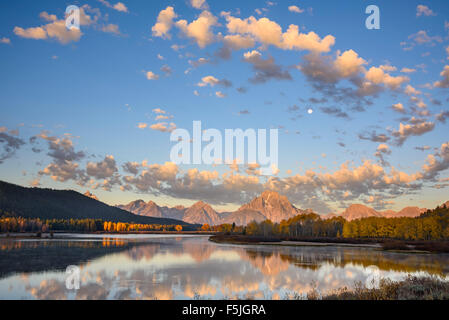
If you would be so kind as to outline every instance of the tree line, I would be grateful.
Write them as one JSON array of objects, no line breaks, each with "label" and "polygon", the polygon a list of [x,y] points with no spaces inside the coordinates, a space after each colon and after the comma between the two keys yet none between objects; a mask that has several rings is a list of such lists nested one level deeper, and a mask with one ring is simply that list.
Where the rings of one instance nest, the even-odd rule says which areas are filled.
[{"label": "tree line", "polygon": [[429,210],[418,217],[413,218],[407,217],[390,218],[376,217],[371,217],[348,221],[341,217],[336,217],[329,219],[322,219],[319,215],[312,213],[299,215],[279,223],[274,223],[269,220],[258,222],[253,221],[245,227],[241,229],[233,228],[228,225],[215,226],[215,230],[227,233],[240,233],[245,235],[271,237],[279,237],[293,239],[298,238],[349,238],[356,239],[363,238],[413,240],[449,240],[449,209],[444,205],[433,210]]},{"label": "tree line", "polygon": [[6,233],[13,232],[21,233],[26,232],[44,232],[42,233],[57,231],[82,232],[108,232],[112,233],[129,232],[154,231],[182,231],[182,225],[142,224],[105,221],[101,219],[51,219],[27,218],[17,217],[5,214],[0,219],[0,232]]}]

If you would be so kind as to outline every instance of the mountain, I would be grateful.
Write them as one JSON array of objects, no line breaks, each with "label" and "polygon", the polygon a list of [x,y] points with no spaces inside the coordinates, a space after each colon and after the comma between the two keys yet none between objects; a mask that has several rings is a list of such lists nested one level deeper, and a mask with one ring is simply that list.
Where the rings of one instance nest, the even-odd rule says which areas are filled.
[{"label": "mountain", "polygon": [[189,223],[202,224],[216,225],[221,223],[221,218],[218,214],[209,204],[199,201],[186,210],[182,220]]},{"label": "mountain", "polygon": [[182,220],[184,213],[186,209],[182,206],[177,206],[172,208],[166,207],[162,207],[158,206],[155,202],[151,201],[147,203],[142,200],[137,200],[125,205],[116,205],[117,208],[128,211],[137,215],[145,216],[150,217],[160,217],[174,219],[178,220]]},{"label": "mountain", "polygon": [[[341,215],[344,218],[349,221],[369,217],[383,217],[387,218],[400,217],[417,217],[427,210],[426,209],[415,207],[407,207],[397,212],[392,210],[382,211],[384,212],[379,212],[372,208],[359,204],[353,204],[344,211]],[[334,217],[335,215],[331,216]]]},{"label": "mountain", "polygon": [[131,212],[138,215],[163,217],[166,218],[173,218],[182,220],[188,223],[216,225],[225,223],[241,225],[246,225],[252,221],[260,222],[269,219],[274,222],[279,222],[284,219],[288,219],[300,214],[310,212],[298,209],[292,205],[286,197],[272,191],[265,191],[260,196],[255,198],[249,203],[244,205],[234,212],[217,213],[209,204],[199,201],[189,208],[185,208],[181,206],[171,208],[158,206],[152,201],[146,203],[142,200],[138,200],[125,205],[119,205],[117,207]]},{"label": "mountain", "polygon": [[242,206],[238,211],[240,214],[244,214],[249,211],[257,212],[261,214],[273,222],[279,222],[293,217],[299,214],[304,213],[304,211],[298,209],[291,204],[286,196],[280,196],[277,192],[271,191],[264,191],[260,196],[255,198],[249,203]]},{"label": "mountain", "polygon": [[248,224],[253,221],[260,222],[266,220],[266,218],[264,215],[257,211],[247,210],[249,209],[243,209],[245,210],[240,210],[229,214],[225,217],[222,217],[221,223],[233,224],[234,223],[239,226],[244,226]]},{"label": "mountain", "polygon": [[12,184],[0,181],[0,212],[9,213],[26,218],[57,219],[99,219],[116,222],[130,222],[146,224],[167,224],[171,225],[176,224],[189,225],[181,221],[172,219],[166,219],[147,217],[136,215],[119,208],[113,207],[74,191],[68,190],[58,190],[35,188],[27,188]]},{"label": "mountain", "polygon": [[372,208],[359,204],[353,204],[344,211],[341,215],[343,217],[347,220],[349,221],[368,217],[382,217],[382,214],[378,212]]},{"label": "mountain", "polygon": [[163,217],[162,212],[159,207],[155,202],[151,201],[150,200],[147,204],[142,200],[136,200],[126,205],[122,205],[116,206],[119,208],[130,212],[140,216],[153,217]]},{"label": "mountain", "polygon": [[385,217],[389,218],[398,217],[416,217],[427,211],[427,209],[416,207],[407,207],[405,208],[404,208],[398,212],[397,212],[390,210],[380,213]]},{"label": "mountain", "polygon": [[166,207],[160,207],[161,212],[163,217],[175,219],[180,220],[182,220],[186,209],[184,206],[176,206],[172,208],[168,207],[164,206]]}]

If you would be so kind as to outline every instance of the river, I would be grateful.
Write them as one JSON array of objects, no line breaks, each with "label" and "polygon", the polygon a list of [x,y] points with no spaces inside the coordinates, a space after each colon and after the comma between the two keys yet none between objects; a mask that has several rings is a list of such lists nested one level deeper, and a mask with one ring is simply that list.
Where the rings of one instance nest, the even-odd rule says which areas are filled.
[{"label": "river", "polygon": [[[208,236],[150,235],[58,235],[56,239],[0,239],[0,299],[154,299],[161,300],[184,299],[289,299],[302,297],[313,289],[323,294],[345,287],[352,288],[357,282],[375,287],[381,277],[399,281],[408,275],[423,276],[434,275],[449,280],[449,254],[413,254],[385,252],[369,248],[347,247],[280,246],[216,244],[208,241]],[[67,285],[68,277],[73,276],[68,284],[79,283],[79,290]],[[67,273],[67,266],[75,266],[74,273]]]}]

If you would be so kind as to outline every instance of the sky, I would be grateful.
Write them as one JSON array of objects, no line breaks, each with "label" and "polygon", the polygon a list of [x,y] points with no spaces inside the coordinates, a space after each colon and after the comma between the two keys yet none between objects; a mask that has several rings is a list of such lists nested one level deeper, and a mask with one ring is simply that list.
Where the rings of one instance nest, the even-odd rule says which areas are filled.
[{"label": "sky", "polygon": [[[220,211],[234,210],[265,190],[274,190],[286,196],[300,209],[310,208],[319,213],[340,212],[350,204],[361,203],[379,210],[399,210],[407,206],[433,208],[449,199],[449,107],[449,3],[445,1],[345,1],[337,4],[333,1],[230,1],[192,0],[170,1],[19,1],[0,3],[0,180],[27,186],[92,192],[102,201],[112,205],[127,203],[139,199],[152,200],[162,206],[190,205],[199,200],[207,202]],[[192,131],[193,121],[202,121],[202,129],[279,129],[279,162],[274,175],[262,176],[258,164],[177,165],[170,160],[170,150],[176,143],[169,140],[175,129]],[[70,4],[80,7],[80,29],[67,30],[65,11]],[[381,29],[368,29],[366,7],[373,4],[379,7]]]}]

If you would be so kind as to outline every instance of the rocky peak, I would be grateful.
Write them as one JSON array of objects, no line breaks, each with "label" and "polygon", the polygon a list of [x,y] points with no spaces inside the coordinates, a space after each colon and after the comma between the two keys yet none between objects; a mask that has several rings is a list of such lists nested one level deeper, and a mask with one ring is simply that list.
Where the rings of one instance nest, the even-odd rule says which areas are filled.
[{"label": "rocky peak", "polygon": [[242,206],[238,211],[250,210],[259,212],[263,215],[268,219],[274,222],[279,222],[282,220],[291,218],[300,213],[300,211],[291,204],[286,196],[283,196],[276,192],[267,190],[263,192],[260,196],[255,198],[249,203]]}]

